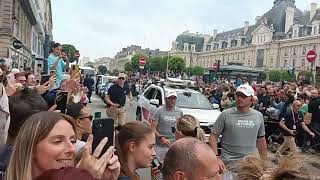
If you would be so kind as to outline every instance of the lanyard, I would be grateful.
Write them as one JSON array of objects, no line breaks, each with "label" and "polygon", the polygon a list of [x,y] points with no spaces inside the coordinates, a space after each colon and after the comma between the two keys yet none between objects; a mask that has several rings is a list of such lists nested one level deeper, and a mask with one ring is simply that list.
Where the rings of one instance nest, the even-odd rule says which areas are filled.
[{"label": "lanyard", "polygon": [[293,121],[295,125],[298,121],[297,119],[297,122],[294,114],[293,108],[291,108]]}]

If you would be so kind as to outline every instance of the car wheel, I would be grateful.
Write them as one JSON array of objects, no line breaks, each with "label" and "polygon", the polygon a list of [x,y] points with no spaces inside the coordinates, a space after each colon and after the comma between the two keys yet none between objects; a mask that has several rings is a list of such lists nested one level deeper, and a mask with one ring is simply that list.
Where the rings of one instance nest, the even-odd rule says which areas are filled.
[{"label": "car wheel", "polygon": [[138,121],[142,121],[141,109],[138,107],[136,113],[136,120]]}]

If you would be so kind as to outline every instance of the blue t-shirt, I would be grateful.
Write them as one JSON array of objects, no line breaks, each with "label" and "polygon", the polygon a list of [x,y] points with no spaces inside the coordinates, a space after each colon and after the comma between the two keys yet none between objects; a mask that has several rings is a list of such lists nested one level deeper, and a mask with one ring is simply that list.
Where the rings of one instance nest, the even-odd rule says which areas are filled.
[{"label": "blue t-shirt", "polygon": [[54,86],[50,89],[53,90],[51,89],[56,89],[60,87],[62,79],[63,79],[63,72],[65,64],[63,60],[59,57],[54,55],[55,54],[51,54],[48,58],[48,72],[50,72],[51,68],[57,59],[58,57],[59,59],[59,61],[56,67],[56,80]]}]

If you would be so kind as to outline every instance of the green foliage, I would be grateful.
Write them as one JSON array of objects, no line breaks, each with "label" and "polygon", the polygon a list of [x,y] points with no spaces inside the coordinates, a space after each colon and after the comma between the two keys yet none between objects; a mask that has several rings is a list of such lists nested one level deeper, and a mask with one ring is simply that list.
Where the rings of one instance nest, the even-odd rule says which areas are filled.
[{"label": "green foliage", "polygon": [[269,72],[269,80],[274,82],[278,82],[282,80],[287,81],[289,81],[295,78],[291,76],[288,72],[288,70],[272,70],[270,71]]},{"label": "green foliage", "polygon": [[301,70],[298,74],[298,77],[302,76],[303,75],[304,75],[306,80],[311,80],[312,74],[310,71],[304,70],[302,72]]},{"label": "green foliage", "polygon": [[150,70],[153,71],[165,71],[166,69],[167,61],[168,57],[166,56],[162,56],[164,57],[152,57],[149,62],[147,66],[149,67],[150,65]]},{"label": "green foliage", "polygon": [[259,75],[259,79],[263,81],[267,79],[267,75],[266,72],[261,72]]},{"label": "green foliage", "polygon": [[201,66],[194,66],[192,69],[192,75],[199,76],[203,76],[204,72],[204,68]]},{"label": "green foliage", "polygon": [[189,76],[189,72],[191,77],[192,76],[193,76],[192,68],[193,69],[192,67],[188,67],[186,68],[185,68],[183,72]]},{"label": "green foliage", "polygon": [[108,69],[106,68],[108,67],[104,66],[100,65],[98,68],[98,71],[102,74],[107,74]]},{"label": "green foliage", "polygon": [[125,62],[124,68],[126,72],[130,72],[133,71],[132,63],[131,62],[127,62],[126,64]]},{"label": "green foliage", "polygon": [[69,62],[74,62],[76,58],[75,59],[75,54],[76,50],[75,46],[70,44],[64,44],[62,45],[63,49],[67,51],[67,57],[68,55]]},{"label": "green foliage", "polygon": [[94,63],[93,62],[89,62],[84,65],[90,67],[94,69]]},{"label": "green foliage", "polygon": [[176,71],[180,71],[180,72],[184,70],[186,68],[186,64],[184,60],[185,59],[180,58],[182,57],[175,56],[171,56],[169,59],[169,70]]}]

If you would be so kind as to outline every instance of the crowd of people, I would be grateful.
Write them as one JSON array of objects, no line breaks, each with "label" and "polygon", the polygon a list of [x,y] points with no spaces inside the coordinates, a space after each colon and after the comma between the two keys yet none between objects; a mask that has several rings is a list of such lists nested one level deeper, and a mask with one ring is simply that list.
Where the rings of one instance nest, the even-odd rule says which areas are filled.
[{"label": "crowd of people", "polygon": [[[126,122],[125,114],[127,105],[131,106],[133,102],[134,89],[141,80],[131,81],[132,88],[126,85],[129,77],[121,72],[118,76],[116,82],[108,90],[106,98],[107,105],[106,112],[109,118],[113,119],[115,123],[115,143],[103,152],[103,148],[111,139],[103,138],[96,148],[93,147],[92,122],[94,118],[87,105],[91,100],[94,82],[90,76],[82,77],[78,74],[72,78],[70,71],[69,62],[65,52],[60,44],[56,43],[52,46],[52,51],[48,59],[48,75],[43,74],[40,80],[30,69],[10,69],[5,60],[0,60],[0,179],[9,180],[73,179],[134,180],[142,179],[136,171],[141,168],[151,168],[152,179],[176,180],[225,179],[310,179],[313,175],[301,170],[302,161],[297,154],[296,140],[298,145],[303,151],[307,151],[311,148],[317,150],[318,144],[320,123],[317,118],[320,113],[320,101],[317,88],[309,83],[301,77],[298,82],[290,82],[280,85],[269,82],[249,85],[244,79],[231,83],[227,80],[219,80],[213,85],[201,85],[200,89],[210,102],[220,105],[222,112],[215,122],[208,143],[198,120],[193,116],[185,114],[176,105],[177,95],[175,91],[165,92],[165,105],[158,108],[148,122]],[[272,160],[268,159],[267,146],[267,139],[276,129],[269,130],[265,125],[269,121],[275,123],[284,135],[284,141]],[[64,94],[66,98],[65,106],[61,106],[59,102],[63,99]],[[221,152],[218,151],[218,143],[221,143]],[[182,75],[172,73],[178,77]],[[286,150],[288,155],[283,155]],[[153,78],[158,77],[155,73]]]}]

